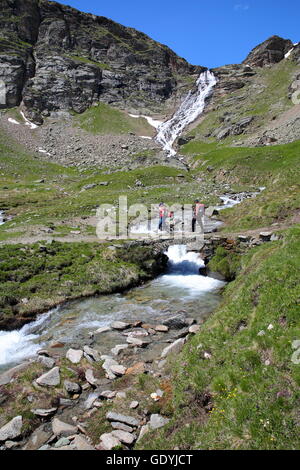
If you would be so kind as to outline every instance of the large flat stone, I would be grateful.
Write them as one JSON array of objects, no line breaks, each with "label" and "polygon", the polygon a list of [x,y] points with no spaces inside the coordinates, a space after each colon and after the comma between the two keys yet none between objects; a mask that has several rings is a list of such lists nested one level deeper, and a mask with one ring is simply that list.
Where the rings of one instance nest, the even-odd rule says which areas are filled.
[{"label": "large flat stone", "polygon": [[49,371],[38,378],[36,379],[36,383],[41,386],[50,387],[54,387],[60,384],[60,371],[59,367],[55,367]]},{"label": "large flat stone", "polygon": [[119,422],[126,424],[130,426],[134,426],[135,427],[139,425],[139,421],[133,417],[125,415],[120,414],[115,412],[108,412],[106,416],[106,417],[108,421]]},{"label": "large flat stone", "polygon": [[161,358],[164,358],[170,354],[175,354],[179,353],[182,349],[185,343],[185,339],[184,338],[180,338],[165,348],[164,349],[161,354]]},{"label": "large flat stone", "polygon": [[22,416],[17,416],[7,423],[7,424],[0,428],[0,441],[4,441],[12,439],[14,439],[20,436],[22,432],[22,427],[23,423]]}]

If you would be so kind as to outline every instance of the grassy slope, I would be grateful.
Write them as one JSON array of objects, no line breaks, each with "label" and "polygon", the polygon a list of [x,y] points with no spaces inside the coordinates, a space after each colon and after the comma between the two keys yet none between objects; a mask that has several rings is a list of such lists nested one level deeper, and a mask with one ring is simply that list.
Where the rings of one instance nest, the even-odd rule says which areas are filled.
[{"label": "grassy slope", "polygon": [[[168,449],[176,447],[183,449],[298,449],[300,444],[299,433],[299,402],[300,368],[291,361],[293,353],[292,342],[300,338],[299,315],[299,299],[300,225],[285,232],[283,240],[263,245],[252,250],[242,258],[242,269],[236,280],[227,286],[223,302],[217,312],[208,319],[201,331],[186,346],[183,353],[177,360],[173,377],[173,406],[176,411],[170,424],[162,432],[147,435],[139,444],[139,448],[152,449]],[[211,359],[203,359],[204,350],[211,353]],[[266,334],[257,336],[262,329]],[[213,405],[205,407],[207,401]],[[270,324],[274,329],[267,329]]]},{"label": "grassy slope", "polygon": [[300,193],[299,189],[300,173],[300,141],[285,145],[249,148],[232,148],[209,144],[198,141],[192,141],[183,147],[183,153],[190,157],[193,167],[193,174],[207,174],[207,167],[214,167],[210,174],[218,180],[226,181],[239,189],[254,187],[265,186],[266,190],[254,200],[245,201],[237,207],[222,212],[222,217],[227,224],[224,230],[228,231],[232,230],[253,229],[266,226],[276,222],[288,221],[300,209]]},{"label": "grassy slope", "polygon": [[[222,123],[219,118],[228,113],[232,114],[232,123],[236,123],[241,119],[247,116],[254,116],[255,119],[247,132],[255,134],[257,129],[294,105],[289,97],[289,87],[299,67],[293,60],[287,59],[269,68],[256,69],[256,75],[246,82],[246,86],[225,96],[218,97],[214,102],[214,110],[207,114],[198,126],[191,130],[189,134],[194,136],[198,139],[204,140],[208,142],[213,142],[214,138],[205,138],[206,135],[223,126],[227,125]],[[240,136],[230,136],[221,141],[226,145],[230,145],[234,141],[238,141],[245,138],[244,134]],[[240,99],[233,101],[228,98],[242,97]]]},{"label": "grassy slope", "polygon": [[114,134],[118,135],[133,132],[138,135],[149,136],[154,136],[154,128],[148,124],[145,118],[134,118],[123,112],[104,103],[100,103],[96,106],[93,106],[77,117],[77,121],[81,127],[85,130],[95,134],[106,135]]},{"label": "grassy slope", "polygon": [[[203,198],[207,203],[217,202],[217,198],[211,193],[211,185],[209,181],[200,186],[188,172],[168,167],[158,166],[142,168],[127,172],[121,171],[113,173],[109,175],[100,170],[89,170],[82,173],[75,168],[68,168],[40,160],[33,154],[26,152],[23,147],[14,142],[0,131],[0,210],[7,209],[7,215],[13,216],[13,220],[0,227],[0,240],[4,241],[30,231],[39,226],[55,226],[55,234],[63,236],[67,235],[78,225],[78,220],[73,222],[74,218],[78,218],[95,215],[96,207],[103,203],[116,204],[120,195],[127,195],[129,203],[143,202],[149,206],[163,200],[169,203],[180,203],[189,202],[197,196]],[[82,229],[82,235],[95,234],[95,229],[91,226]],[[94,189],[82,191],[83,187],[88,184],[98,184]],[[145,186],[136,188],[135,183],[138,178]],[[109,186],[101,186],[100,182],[108,182]],[[183,174],[183,179],[177,176]],[[44,183],[39,182],[44,179]]]},{"label": "grassy slope", "polygon": [[[151,261],[154,257],[151,247],[139,247],[127,249],[120,248],[113,251],[103,244],[93,243],[66,243],[54,242],[43,246],[39,243],[31,245],[9,245],[0,247],[0,327],[10,323],[14,326],[15,319],[33,318],[35,314],[46,310],[65,301],[81,297],[114,292],[133,286],[144,280],[151,278],[152,274]],[[21,299],[28,299],[24,303]]]}]

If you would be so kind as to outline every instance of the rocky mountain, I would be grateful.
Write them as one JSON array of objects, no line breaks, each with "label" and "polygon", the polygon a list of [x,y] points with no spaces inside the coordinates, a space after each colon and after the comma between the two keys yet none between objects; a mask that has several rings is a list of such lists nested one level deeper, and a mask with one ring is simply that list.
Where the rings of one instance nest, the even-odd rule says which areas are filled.
[{"label": "rocky mountain", "polygon": [[106,18],[80,12],[67,6],[45,0],[0,0],[1,13],[0,20],[0,79],[7,84],[7,107],[14,107],[23,104],[27,116],[39,125],[47,115],[63,111],[72,111],[81,113],[99,100],[122,108],[143,111],[159,111],[166,101],[179,98],[194,82],[199,73],[203,68],[190,65],[167,47],[154,41],[144,34],[133,29],[122,26]]}]

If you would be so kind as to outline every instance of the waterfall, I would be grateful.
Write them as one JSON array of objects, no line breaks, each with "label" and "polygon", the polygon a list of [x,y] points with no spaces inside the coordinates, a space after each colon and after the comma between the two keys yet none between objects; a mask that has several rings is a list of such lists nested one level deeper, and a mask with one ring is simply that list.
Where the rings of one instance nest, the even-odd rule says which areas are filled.
[{"label": "waterfall", "polygon": [[161,144],[164,150],[166,150],[170,156],[176,155],[176,151],[172,148],[175,141],[185,128],[188,125],[200,116],[204,109],[206,99],[211,95],[213,88],[217,83],[217,79],[211,71],[208,70],[202,73],[201,73],[196,83],[197,87],[197,91],[190,91],[178,109],[170,120],[165,122],[158,127],[158,132],[156,138],[157,142]]}]

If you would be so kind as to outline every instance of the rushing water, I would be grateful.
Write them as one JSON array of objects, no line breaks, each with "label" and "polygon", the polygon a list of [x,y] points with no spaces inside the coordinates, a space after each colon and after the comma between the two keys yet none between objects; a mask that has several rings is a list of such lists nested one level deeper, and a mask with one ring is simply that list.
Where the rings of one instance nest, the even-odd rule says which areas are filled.
[{"label": "rushing water", "polygon": [[3,211],[0,211],[0,225],[3,225],[4,223],[4,216]]},{"label": "rushing water", "polygon": [[[89,343],[89,333],[103,326],[109,326],[113,320],[133,321],[141,321],[155,325],[174,314],[183,311],[190,317],[198,319],[205,317],[215,309],[220,299],[218,290],[225,284],[217,280],[199,275],[199,267],[204,265],[198,253],[188,252],[184,245],[170,246],[167,252],[169,259],[169,265],[168,272],[143,286],[132,290],[125,294],[118,294],[91,298],[71,303],[63,307],[55,309],[41,316],[34,322],[25,326],[20,331],[0,332],[0,368],[6,369],[33,355],[42,347],[47,347],[51,341],[64,343],[66,348],[70,346],[82,346]],[[118,332],[110,331],[99,336],[99,344],[102,354],[108,354],[113,346],[127,340],[121,339]]]},{"label": "rushing water", "polygon": [[217,79],[211,71],[208,70],[202,73],[201,73],[196,83],[197,87],[197,91],[190,91],[179,108],[170,120],[162,124],[158,128],[156,139],[168,153],[171,156],[176,155],[176,151],[172,148],[175,141],[186,127],[198,118],[204,110],[206,99],[211,95],[213,88],[217,83]]}]

